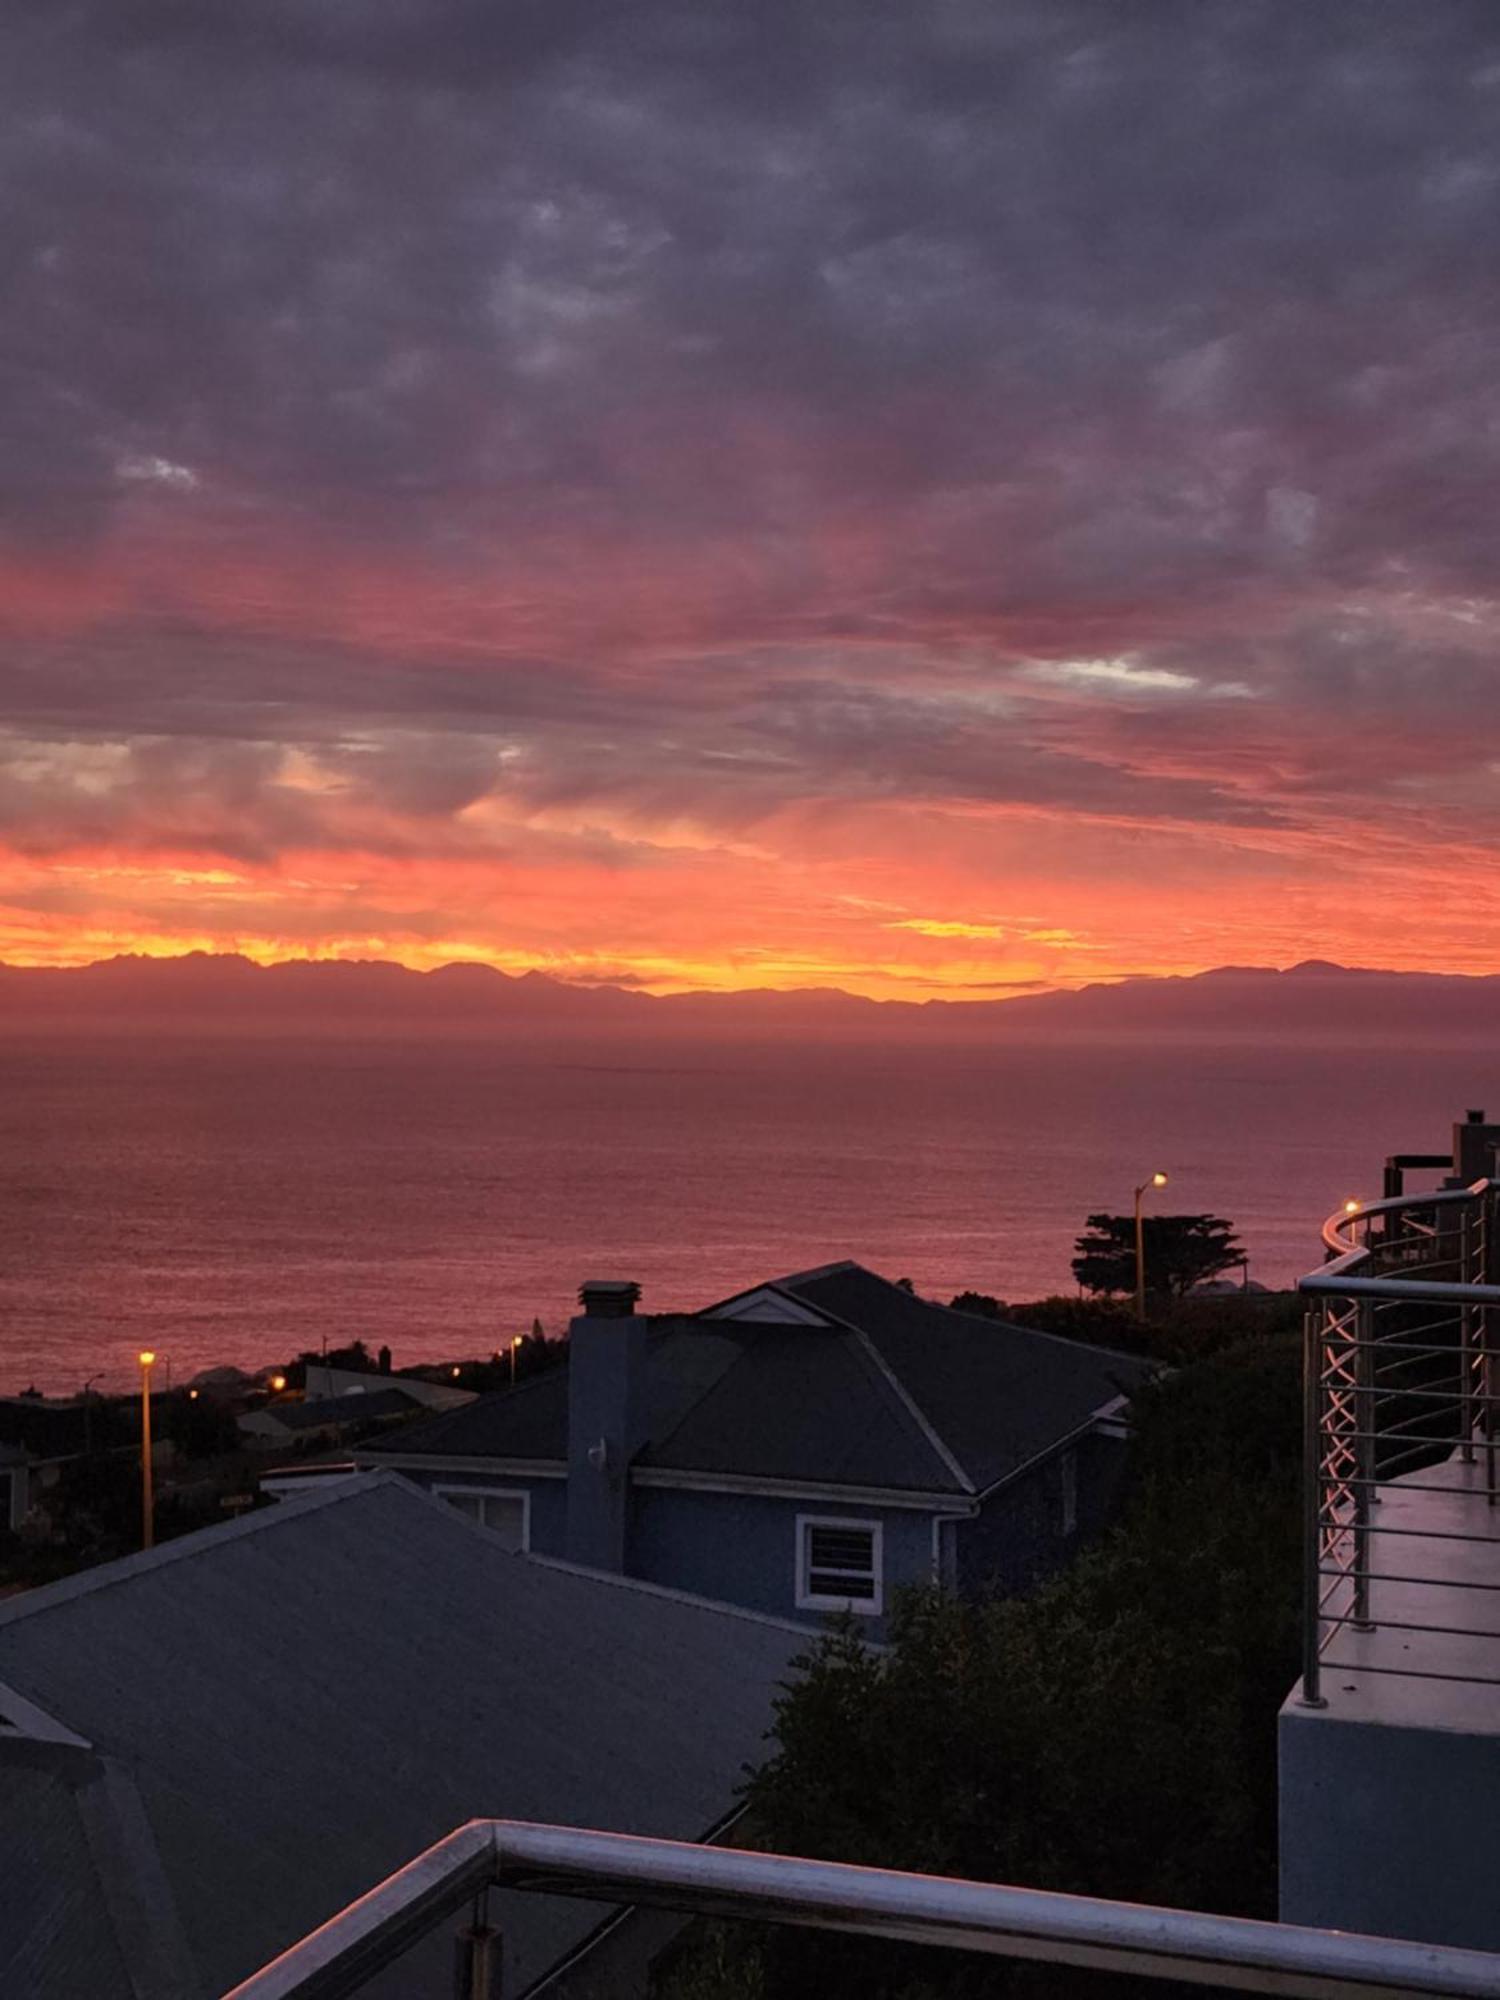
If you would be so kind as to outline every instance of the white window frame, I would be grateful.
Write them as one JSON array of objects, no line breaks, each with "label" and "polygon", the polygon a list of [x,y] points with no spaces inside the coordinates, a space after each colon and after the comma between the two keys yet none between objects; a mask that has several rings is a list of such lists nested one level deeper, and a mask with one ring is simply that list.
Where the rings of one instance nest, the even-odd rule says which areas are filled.
[{"label": "white window frame", "polygon": [[[506,1488],[490,1485],[445,1483],[434,1485],[432,1493],[446,1501],[453,1497],[492,1499],[521,1502],[522,1514],[520,1553],[531,1553],[531,1494],[526,1488]],[[475,1523],[491,1533],[486,1523],[482,1521]]]},{"label": "white window frame", "polygon": [[[796,1608],[808,1610],[849,1611],[859,1615],[877,1617],[883,1614],[884,1583],[883,1522],[874,1518],[798,1514],[796,1518]],[[809,1587],[810,1531],[818,1528],[866,1532],[871,1535],[871,1557],[874,1591],[870,1598],[853,1598],[812,1592]]]}]

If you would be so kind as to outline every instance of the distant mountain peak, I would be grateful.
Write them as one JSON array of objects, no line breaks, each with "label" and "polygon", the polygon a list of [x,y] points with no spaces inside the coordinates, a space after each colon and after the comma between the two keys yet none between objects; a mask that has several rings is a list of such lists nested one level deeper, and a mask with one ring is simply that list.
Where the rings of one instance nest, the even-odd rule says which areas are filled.
[{"label": "distant mountain peak", "polygon": [[689,992],[658,996],[608,982],[572,981],[538,969],[512,975],[478,961],[457,961],[423,972],[386,960],[286,960],[266,967],[239,954],[196,951],[168,958],[127,953],[77,969],[0,967],[0,1025],[50,1031],[417,1036],[544,1038],[617,1035],[870,1041],[999,1043],[1012,1038],[1263,1039],[1493,1040],[1500,975],[1401,973],[1310,959],[1287,968],[1224,965],[1198,974],[1136,977],[1002,999],[875,1000],[832,987]]}]

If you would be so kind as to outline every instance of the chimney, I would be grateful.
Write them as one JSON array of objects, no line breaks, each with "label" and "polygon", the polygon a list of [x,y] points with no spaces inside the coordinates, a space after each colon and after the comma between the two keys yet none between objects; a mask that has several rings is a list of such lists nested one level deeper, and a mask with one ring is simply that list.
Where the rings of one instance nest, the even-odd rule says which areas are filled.
[{"label": "chimney", "polygon": [[646,1440],[646,1342],[648,1322],[634,1313],[641,1287],[630,1281],[600,1280],[586,1282],[580,1289],[581,1314],[569,1325],[569,1389],[566,1551],[569,1561],[622,1574],[626,1568],[630,1464]]},{"label": "chimney", "polygon": [[1496,1177],[1496,1149],[1500,1142],[1500,1126],[1487,1122],[1483,1109],[1469,1109],[1463,1122],[1455,1122],[1453,1129],[1453,1158],[1454,1176],[1459,1186],[1470,1186],[1478,1179]]},{"label": "chimney", "polygon": [[641,1294],[641,1287],[634,1282],[621,1280],[588,1280],[581,1286],[579,1296],[584,1316],[595,1318],[616,1318],[632,1316]]}]

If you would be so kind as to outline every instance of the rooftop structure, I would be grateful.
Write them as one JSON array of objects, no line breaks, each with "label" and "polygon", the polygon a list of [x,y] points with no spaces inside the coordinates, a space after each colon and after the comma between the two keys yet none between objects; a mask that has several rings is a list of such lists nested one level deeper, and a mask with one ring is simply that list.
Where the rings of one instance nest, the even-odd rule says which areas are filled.
[{"label": "rooftop structure", "polygon": [[843,1262],[765,1282],[693,1315],[639,1316],[633,1284],[596,1282],[583,1287],[588,1310],[572,1323],[566,1368],[361,1447],[364,1463],[398,1465],[522,1545],[782,1615],[814,1617],[847,1607],[879,1627],[895,1587],[906,1582],[1022,1588],[1054,1569],[1109,1517],[1125,1449],[1121,1410],[1150,1369],[1139,1359],[927,1302],[855,1263]]},{"label": "rooftop structure", "polygon": [[[758,1752],[775,1691],[804,1635],[767,1619],[509,1553],[482,1530],[388,1472],[297,1499],[39,1589],[0,1606],[0,1992],[40,2000],[213,2000],[476,1810],[579,1819],[644,1834],[703,1839],[732,1815],[741,1766]],[[591,1936],[604,1912],[592,1905],[535,1898],[506,1917],[508,1993],[520,1994]],[[451,1940],[438,1937],[363,1991],[376,1995],[449,1992]]]}]

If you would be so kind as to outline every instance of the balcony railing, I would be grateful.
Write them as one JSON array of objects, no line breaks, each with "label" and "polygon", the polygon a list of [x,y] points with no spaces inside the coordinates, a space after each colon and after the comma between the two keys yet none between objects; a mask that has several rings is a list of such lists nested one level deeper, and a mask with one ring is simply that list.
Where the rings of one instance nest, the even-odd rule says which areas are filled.
[{"label": "balcony railing", "polygon": [[[1500,1183],[1482,1181],[1469,1188],[1382,1200],[1337,1214],[1323,1228],[1330,1261],[1299,1283],[1310,1304],[1305,1323],[1305,1617],[1302,1701],[1324,1706],[1323,1682],[1331,1670],[1490,1686],[1500,1684],[1500,1532],[1497,1498],[1496,1340],[1500,1333]],[[1368,1634],[1404,1635],[1394,1644],[1377,1643]]]},{"label": "balcony railing", "polygon": [[475,1820],[458,1829],[227,1995],[224,2000],[342,2000],[464,1904],[477,1904],[463,1937],[467,1957],[462,1988],[476,2000],[499,2000],[500,1936],[484,1921],[484,1894],[491,1886],[581,1897],[591,1901],[820,1928],[878,1938],[1307,2000],[1436,2000],[1436,1996],[1500,1997],[1500,1955],[967,1881],[522,1822]]}]

